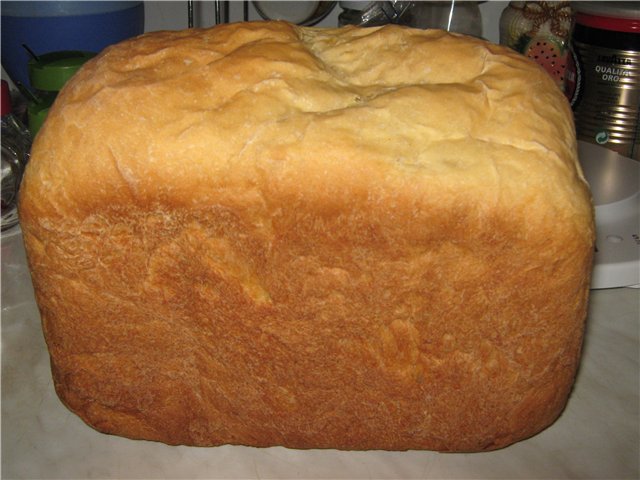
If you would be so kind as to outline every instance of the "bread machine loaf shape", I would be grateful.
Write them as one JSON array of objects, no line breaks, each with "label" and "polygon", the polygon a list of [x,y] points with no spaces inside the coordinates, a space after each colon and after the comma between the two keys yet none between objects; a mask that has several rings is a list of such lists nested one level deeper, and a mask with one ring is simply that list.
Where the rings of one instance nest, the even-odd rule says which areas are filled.
[{"label": "bread machine loaf shape", "polygon": [[20,219],[57,393],[65,405],[96,430],[125,437],[196,446],[232,444],[302,448],[474,451],[497,449],[534,435],[554,422],[566,406],[579,362],[588,297],[594,235],[593,214],[588,188],[580,171],[571,111],[561,92],[543,70],[519,54],[481,40],[443,32],[399,27],[329,29],[300,27],[281,22],[258,22],[149,34],[112,46],[93,59],[64,87],[35,143],[22,188]]}]

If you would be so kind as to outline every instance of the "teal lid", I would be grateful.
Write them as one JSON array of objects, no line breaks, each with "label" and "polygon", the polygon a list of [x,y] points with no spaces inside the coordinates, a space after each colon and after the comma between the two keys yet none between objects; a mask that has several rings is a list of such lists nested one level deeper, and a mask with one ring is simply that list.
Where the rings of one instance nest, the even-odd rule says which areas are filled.
[{"label": "teal lid", "polygon": [[63,86],[77,71],[85,62],[95,56],[94,52],[74,51],[59,51],[44,54],[30,60],[28,65],[31,85],[38,90],[47,91],[59,91]]}]

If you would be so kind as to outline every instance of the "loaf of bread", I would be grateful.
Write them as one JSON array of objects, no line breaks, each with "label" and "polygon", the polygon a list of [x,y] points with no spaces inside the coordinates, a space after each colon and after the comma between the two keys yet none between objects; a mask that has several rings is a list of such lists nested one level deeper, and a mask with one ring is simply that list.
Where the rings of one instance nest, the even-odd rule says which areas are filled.
[{"label": "loaf of bread", "polygon": [[108,48],[91,61],[65,86],[37,138],[24,181],[19,212],[56,389],[64,404],[97,430],[130,438],[199,446],[233,444],[303,448],[475,451],[497,449],[534,435],[554,422],[566,405],[579,362],[588,297],[594,232],[590,195],[578,164],[572,114],[561,92],[543,70],[523,56],[487,42],[458,35],[398,27],[329,29],[300,27],[280,22],[255,22],[181,31],[150,33]]}]

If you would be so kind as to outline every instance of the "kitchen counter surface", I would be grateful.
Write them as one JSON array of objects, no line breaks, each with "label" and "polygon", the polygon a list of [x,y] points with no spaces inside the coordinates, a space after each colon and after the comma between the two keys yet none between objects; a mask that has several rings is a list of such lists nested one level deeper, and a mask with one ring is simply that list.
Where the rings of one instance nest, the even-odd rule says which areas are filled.
[{"label": "kitchen counter surface", "polygon": [[640,476],[639,361],[640,290],[629,288],[592,291],[582,364],[573,393],[563,414],[552,426],[532,438],[498,451],[479,454],[445,454],[415,451],[401,452],[347,452],[331,450],[293,450],[282,448],[263,449],[234,446],[212,448],[172,447],[153,442],[135,441],[99,433],[87,426],[60,403],[53,389],[48,358],[25,259],[21,232],[17,229],[2,238],[2,423],[1,452],[2,478],[147,478],[484,478],[554,478],[636,479]]}]

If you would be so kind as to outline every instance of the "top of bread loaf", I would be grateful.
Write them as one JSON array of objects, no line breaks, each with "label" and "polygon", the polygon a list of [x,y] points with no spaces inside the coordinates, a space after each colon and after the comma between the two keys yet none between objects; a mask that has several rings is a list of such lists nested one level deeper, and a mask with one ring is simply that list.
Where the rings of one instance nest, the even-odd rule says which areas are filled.
[{"label": "top of bread loaf", "polygon": [[[535,213],[537,204],[553,197],[558,221],[583,222],[591,213],[587,188],[579,168],[572,115],[564,96],[542,69],[519,54],[481,40],[434,30],[417,30],[396,26],[330,29],[299,27],[281,22],[255,22],[181,31],[154,32],[110,47],[85,66],[63,89],[34,145],[25,190],[38,189],[42,216],[83,217],[112,205],[205,206],[214,191],[217,203],[226,195],[231,203],[250,197],[268,198],[268,193],[300,192],[299,185],[311,185],[310,192],[326,192],[323,201],[331,202],[346,191],[378,201],[416,197],[416,192],[430,191],[429,201],[437,204],[439,195],[458,195],[461,208],[492,209],[497,205]],[[548,209],[541,220],[550,221]]]}]

